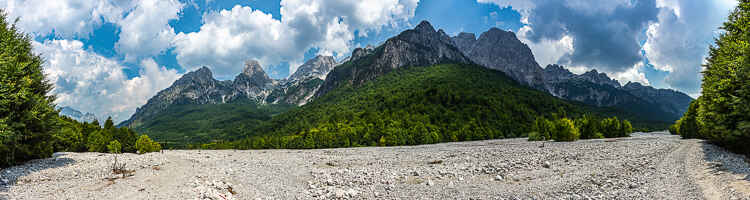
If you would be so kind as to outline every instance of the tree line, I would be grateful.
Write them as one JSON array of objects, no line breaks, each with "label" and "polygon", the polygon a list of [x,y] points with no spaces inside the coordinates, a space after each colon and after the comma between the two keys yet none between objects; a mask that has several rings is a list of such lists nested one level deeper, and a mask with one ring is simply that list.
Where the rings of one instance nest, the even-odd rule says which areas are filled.
[{"label": "tree line", "polygon": [[581,139],[597,139],[606,138],[629,137],[633,130],[631,123],[627,120],[620,120],[616,117],[600,119],[589,115],[585,115],[576,119],[571,119],[564,117],[550,120],[543,118],[537,118],[534,122],[528,137],[528,141],[545,141],[549,140],[560,141],[573,141]]},{"label": "tree line", "polygon": [[702,88],[701,96],[691,104],[687,112],[668,129],[673,134],[678,134],[685,138],[701,138],[739,153],[750,155],[750,147],[748,143],[750,139],[750,44],[750,0],[741,0],[739,4],[729,16],[721,28],[723,30],[715,40],[715,44],[711,45],[709,49],[709,55],[704,65]]}]

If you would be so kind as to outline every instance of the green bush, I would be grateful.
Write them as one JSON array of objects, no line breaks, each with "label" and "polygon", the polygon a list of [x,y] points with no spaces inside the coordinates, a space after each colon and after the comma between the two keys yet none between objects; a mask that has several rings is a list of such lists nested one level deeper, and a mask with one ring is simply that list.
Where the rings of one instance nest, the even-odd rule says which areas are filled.
[{"label": "green bush", "polygon": [[631,132],[633,132],[633,128],[631,123],[627,120],[622,120],[621,122],[620,133],[619,137],[629,137]]},{"label": "green bush", "polygon": [[122,146],[121,143],[116,140],[112,141],[107,145],[108,152],[111,153],[116,153],[114,154],[122,153],[121,148],[122,150]]},{"label": "green bush", "polygon": [[577,119],[575,124],[578,128],[580,133],[580,139],[596,139],[603,138],[603,136],[599,129],[600,123],[597,119],[594,118],[589,115],[584,115],[584,117]]},{"label": "green bush", "polygon": [[556,134],[553,135],[555,141],[575,141],[579,139],[580,135],[577,128],[575,127],[574,122],[567,118],[563,118],[556,121],[555,126]]},{"label": "green bush", "polygon": [[141,135],[137,141],[135,146],[139,154],[142,154],[150,152],[156,152],[161,150],[161,144],[157,143],[152,140],[146,135]]},{"label": "green bush", "polygon": [[532,141],[544,141],[552,139],[551,135],[552,135],[554,127],[554,125],[549,120],[539,117],[533,122],[531,130],[533,131],[529,134],[529,140]]}]

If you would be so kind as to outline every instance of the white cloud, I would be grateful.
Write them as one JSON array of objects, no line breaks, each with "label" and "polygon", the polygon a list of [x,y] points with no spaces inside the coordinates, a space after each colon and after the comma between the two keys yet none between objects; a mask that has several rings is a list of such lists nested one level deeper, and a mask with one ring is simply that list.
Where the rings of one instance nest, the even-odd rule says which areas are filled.
[{"label": "white cloud", "polygon": [[716,33],[715,32],[731,10],[737,4],[724,1],[691,1],[659,0],[656,5],[662,8],[658,16],[659,21],[649,26],[647,33],[648,38],[643,47],[647,57],[656,69],[670,72],[665,81],[669,85],[674,88],[691,93],[699,92],[702,64],[708,51],[708,47]]},{"label": "white cloud", "polygon": [[129,9],[133,4],[129,1],[88,0],[0,0],[0,5],[8,14],[10,19],[14,19],[20,17],[19,26],[24,32],[32,33],[38,36],[43,36],[54,32],[58,36],[69,38],[76,36],[85,38],[89,36],[94,28],[107,21],[112,22],[119,20],[122,14]]},{"label": "white cloud", "polygon": [[175,0],[142,0],[137,3],[134,9],[118,22],[121,28],[119,39],[115,46],[117,52],[125,56],[125,61],[134,61],[141,58],[157,55],[172,46],[172,41],[175,36],[174,29],[168,24],[169,20],[177,19],[180,11],[185,5]]},{"label": "white cloud", "polygon": [[644,73],[641,70],[644,65],[643,62],[640,62],[634,66],[626,71],[612,74],[611,75],[614,79],[618,80],[618,81],[621,85],[625,85],[629,82],[638,82],[644,85],[650,85],[650,84]]},{"label": "white cloud", "polygon": [[140,76],[130,79],[123,73],[123,67],[119,63],[83,49],[83,43],[76,40],[48,40],[43,43],[33,42],[34,51],[41,54],[46,61],[44,70],[48,78],[55,86],[53,93],[57,95],[56,103],[62,106],[72,106],[82,111],[96,113],[99,117],[112,116],[115,121],[121,121],[127,119],[134,112],[137,107],[142,105],[158,91],[167,87],[180,76],[176,70],[171,70],[158,66],[152,59],[147,59],[141,62]]},{"label": "white cloud", "polygon": [[[188,70],[206,65],[213,68],[219,78],[229,78],[241,70],[243,62],[248,59],[257,59],[266,67],[284,62],[301,63],[305,53],[311,48],[320,48],[320,54],[341,56],[351,50],[355,31],[363,36],[369,31],[379,31],[386,26],[397,26],[413,16],[419,0],[372,0],[360,1],[338,0],[281,0],[281,20],[275,19],[269,14],[247,7],[236,6],[229,10],[223,10],[206,14],[203,19],[205,23],[198,32],[177,34],[175,41],[175,52],[179,63]],[[296,65],[289,68],[296,69]]]},{"label": "white cloud", "polygon": [[518,32],[518,37],[523,43],[527,44],[532,51],[537,62],[543,67],[544,67],[550,64],[564,64],[566,65],[570,63],[559,63],[560,58],[566,55],[572,54],[574,51],[573,42],[574,38],[567,35],[562,37],[558,40],[543,39],[539,42],[535,43],[531,41],[527,38],[527,34],[533,29],[529,26],[523,26]]}]

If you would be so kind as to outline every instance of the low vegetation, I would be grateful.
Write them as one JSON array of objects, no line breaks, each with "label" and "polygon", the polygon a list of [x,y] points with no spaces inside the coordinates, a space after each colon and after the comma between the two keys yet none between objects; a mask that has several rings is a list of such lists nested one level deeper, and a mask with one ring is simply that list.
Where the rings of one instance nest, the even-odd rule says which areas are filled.
[{"label": "low vegetation", "polygon": [[552,120],[537,118],[532,127],[528,140],[533,141],[544,141],[548,140],[561,141],[573,141],[581,139],[598,139],[605,138],[628,137],[633,132],[633,128],[631,124],[628,120],[618,120],[617,117],[598,119],[589,115],[584,115],[583,117],[573,120],[565,117]]}]

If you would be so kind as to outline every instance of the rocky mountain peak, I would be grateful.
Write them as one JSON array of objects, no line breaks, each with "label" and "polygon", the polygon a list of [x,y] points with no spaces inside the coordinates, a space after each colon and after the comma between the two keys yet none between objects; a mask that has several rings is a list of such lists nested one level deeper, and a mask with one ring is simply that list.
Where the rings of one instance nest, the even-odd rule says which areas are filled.
[{"label": "rocky mountain peak", "polygon": [[613,87],[618,88],[621,86],[619,82],[609,77],[604,73],[599,73],[596,69],[592,69],[592,70],[585,73],[579,76],[581,78],[596,84],[604,85],[608,85]]},{"label": "rocky mountain peak", "polygon": [[327,56],[319,55],[302,64],[304,65],[299,66],[297,70],[289,77],[289,80],[301,80],[309,78],[318,78],[322,80],[326,78],[325,77],[333,68],[337,63],[332,56]]},{"label": "rocky mountain peak", "polygon": [[204,66],[194,71],[189,72],[183,75],[183,76],[173,83],[173,85],[183,85],[196,83],[199,84],[204,84],[214,81],[213,77],[212,72],[208,67]]},{"label": "rocky mountain peak", "polygon": [[421,21],[413,30],[421,33],[434,33],[435,31],[434,27],[427,21],[425,20]]},{"label": "rocky mountain peak", "polygon": [[247,77],[252,78],[263,80],[269,80],[270,82],[270,79],[263,69],[260,64],[257,60],[249,60],[245,62],[245,65],[241,74]]},{"label": "rocky mountain peak", "polygon": [[455,45],[460,51],[475,63],[489,68],[501,71],[520,83],[539,89],[543,90],[543,70],[538,64],[534,58],[533,54],[529,47],[516,38],[514,33],[501,30],[496,28],[493,28],[480,35],[478,39],[471,33],[462,33],[452,38]]}]

